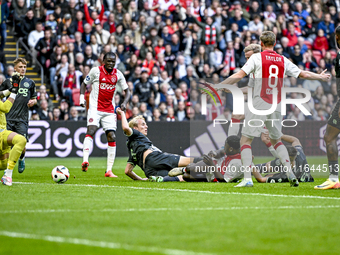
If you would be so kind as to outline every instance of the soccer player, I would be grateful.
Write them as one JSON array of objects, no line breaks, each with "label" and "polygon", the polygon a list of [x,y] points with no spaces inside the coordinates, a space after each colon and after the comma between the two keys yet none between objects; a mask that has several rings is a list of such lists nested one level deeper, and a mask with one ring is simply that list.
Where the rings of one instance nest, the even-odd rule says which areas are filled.
[{"label": "soccer player", "polygon": [[19,75],[15,74],[12,78],[12,82],[11,86],[9,90],[5,90],[0,92],[0,96],[9,96],[5,102],[0,101],[0,158],[0,170],[5,170],[1,181],[4,185],[11,186],[12,184],[12,176],[13,170],[20,156],[25,148],[27,141],[25,137],[21,135],[11,131],[6,130],[6,120],[5,113],[8,113],[13,105],[13,104],[18,96],[17,95],[19,88],[19,84],[21,79]]},{"label": "soccer player", "polygon": [[192,163],[187,166],[179,171],[178,167],[169,172],[169,176],[175,176],[183,174],[183,179],[187,182],[210,182],[214,181],[225,182],[233,182],[243,178],[243,173],[240,168],[242,165],[240,151],[240,138],[237,136],[229,136],[225,141],[224,149],[220,150],[212,151],[207,155],[203,155],[203,160],[196,163]]},{"label": "soccer player", "polygon": [[[245,115],[238,115],[232,114],[231,118],[232,124],[229,125],[228,134],[228,136],[237,135],[238,135],[240,127],[241,127],[241,121],[244,121],[245,117]],[[257,53],[261,52],[261,46],[257,44],[251,44],[244,48],[244,50],[245,56],[247,60],[248,61],[251,56],[255,53]],[[254,88],[254,84],[255,80],[254,78],[254,74],[250,74],[248,86],[241,88],[242,92],[245,94],[249,93],[248,92],[248,88]],[[266,146],[272,155],[276,158],[278,158],[277,154],[273,146],[270,141],[264,142]],[[261,140],[264,141],[263,138],[264,133],[268,132],[266,128],[264,128],[261,135]],[[245,108],[248,113],[248,106],[246,102],[245,104]]]},{"label": "soccer player", "polygon": [[100,121],[106,135],[108,143],[107,154],[107,169],[105,173],[105,177],[118,177],[112,173],[112,168],[114,163],[116,152],[115,134],[117,125],[117,120],[115,112],[115,104],[114,97],[116,86],[120,86],[125,93],[125,97],[123,103],[121,104],[121,108],[124,112],[126,109],[126,105],[130,97],[130,95],[126,81],[122,73],[118,69],[114,68],[117,56],[114,52],[109,52],[104,55],[103,59],[104,65],[102,66],[92,68],[82,83],[80,90],[80,105],[84,107],[86,105],[84,96],[86,87],[87,84],[92,84],[92,90],[90,95],[90,99],[87,120],[87,131],[83,145],[83,156],[82,171],[86,172],[88,169],[90,148],[93,142],[93,137],[99,126]]},{"label": "soccer player", "polygon": [[[128,123],[124,111],[117,107],[116,112],[122,116],[122,127],[124,134],[128,137],[127,144],[129,154],[129,158],[124,173],[134,180],[147,180],[150,176],[150,180],[158,182],[163,181],[183,181],[182,176],[178,177],[169,177],[168,172],[173,169],[179,167],[184,167],[193,162],[199,160],[196,159],[163,152],[155,146],[153,144],[147,137],[148,127],[142,115],[136,116]],[[144,171],[147,178],[142,178],[132,171],[136,164]]]},{"label": "soccer player", "polygon": [[[258,53],[252,55],[244,66],[236,73],[235,73],[220,84],[233,84],[238,82],[247,75],[253,73],[255,77],[253,104],[256,109],[267,110],[271,108],[273,100],[273,88],[277,88],[278,93],[277,98],[278,105],[281,100],[281,89],[283,85],[283,79],[285,75],[292,76],[296,78],[300,78],[314,80],[329,81],[330,75],[325,73],[326,70],[319,74],[301,70],[288,59],[276,53],[273,49],[276,41],[276,37],[274,33],[270,31],[265,31],[260,36],[262,52]],[[292,171],[289,156],[286,148],[280,140],[282,127],[280,121],[270,121],[270,119],[281,120],[281,114],[278,107],[273,113],[266,115],[257,115],[249,112],[249,120],[256,119],[264,122],[268,130],[270,139],[282,163],[286,169],[287,176],[290,182],[291,186],[299,186],[298,180]],[[251,176],[251,171],[252,155],[251,144],[254,137],[259,137],[261,133],[262,127],[249,127],[248,125],[242,130],[241,145],[241,155],[245,179],[235,187],[253,187],[253,182]]]},{"label": "soccer player", "polygon": [[[307,159],[304,153],[303,148],[298,138],[288,135],[284,135],[280,138],[282,140],[291,144],[291,145],[286,146],[290,158],[292,170],[299,182],[314,182],[314,178],[312,177]],[[278,158],[263,164],[256,165],[256,169],[260,172],[273,172],[282,169],[281,161]],[[270,183],[277,182],[288,182],[286,174],[282,172],[279,173],[269,174],[264,177],[260,176],[254,175],[258,182],[266,182]],[[269,140],[268,134],[266,134],[264,139]]]},{"label": "soccer player", "polygon": [[[329,178],[325,182],[320,185],[315,186],[314,189],[322,190],[329,189],[339,189],[340,187],[339,176],[338,178],[339,172],[338,151],[337,138],[340,132],[340,100],[338,100],[330,116],[327,124],[326,131],[324,136],[324,140],[326,144],[327,158],[328,158]],[[340,97],[340,52],[338,52],[335,62],[336,82],[337,86],[338,98]],[[335,38],[337,46],[340,50],[340,26],[338,26],[335,31]]]},{"label": "soccer player", "polygon": [[[34,106],[37,102],[37,96],[35,82],[27,77],[25,76],[27,67],[27,61],[23,58],[17,58],[14,62],[14,69],[16,74],[17,72],[20,76],[20,79],[18,93],[15,101],[9,112],[6,114],[7,126],[7,130],[15,132],[24,136],[28,141],[28,136],[29,108]],[[23,150],[18,163],[18,172],[21,173],[25,170],[25,150]],[[1,85],[1,90],[10,88],[12,85],[10,78],[4,81]]]}]

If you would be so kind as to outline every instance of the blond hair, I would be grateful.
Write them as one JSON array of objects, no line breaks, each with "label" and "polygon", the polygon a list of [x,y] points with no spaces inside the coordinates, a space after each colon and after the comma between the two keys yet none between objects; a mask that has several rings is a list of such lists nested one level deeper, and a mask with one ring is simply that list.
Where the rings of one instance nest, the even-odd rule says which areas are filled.
[{"label": "blond hair", "polygon": [[14,60],[13,63],[15,67],[18,63],[21,63],[25,65],[27,65],[27,61],[23,58],[18,58]]},{"label": "blond hair", "polygon": [[265,45],[263,46],[274,46],[276,41],[276,37],[274,33],[270,31],[266,31],[262,32],[262,33],[260,37],[261,42]]},{"label": "blond hair", "polygon": [[139,115],[133,118],[133,119],[128,122],[130,123],[128,123],[130,128],[138,127],[138,120],[140,119],[144,120],[144,117],[141,115]]},{"label": "blond hair", "polygon": [[250,44],[246,47],[245,47],[243,51],[245,52],[243,53],[246,53],[250,51],[253,51],[253,53],[257,53],[261,52],[261,46],[258,44]]}]

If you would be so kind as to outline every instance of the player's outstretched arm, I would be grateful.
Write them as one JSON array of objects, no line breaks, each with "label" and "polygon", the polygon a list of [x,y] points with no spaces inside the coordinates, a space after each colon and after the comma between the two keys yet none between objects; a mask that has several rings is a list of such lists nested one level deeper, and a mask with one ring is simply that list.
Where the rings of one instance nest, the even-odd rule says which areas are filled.
[{"label": "player's outstretched arm", "polygon": [[284,135],[280,138],[284,141],[292,144],[292,146],[301,146],[301,144],[298,138],[297,138],[293,136],[288,135]]},{"label": "player's outstretched arm", "polygon": [[126,110],[126,106],[129,100],[131,95],[130,96],[130,92],[129,89],[125,89],[125,91],[124,89],[125,95],[123,103],[122,103],[120,108],[125,112]]},{"label": "player's outstretched arm", "polygon": [[243,70],[241,70],[236,73],[232,75],[225,80],[220,83],[221,84],[231,85],[237,83],[243,78],[247,75]]},{"label": "player's outstretched arm", "polygon": [[122,120],[122,128],[125,134],[128,136],[132,135],[132,131],[128,124],[125,114],[125,113],[122,109],[118,107],[116,110],[116,111],[120,116],[121,114]]},{"label": "player's outstretched arm", "polygon": [[326,74],[327,69],[326,69],[321,73],[319,74],[308,71],[304,71],[304,70],[300,72],[299,78],[308,79],[306,80],[311,80],[328,81],[331,77],[331,75],[330,74]]},{"label": "player's outstretched arm", "polygon": [[147,178],[143,178],[139,176],[135,173],[133,171],[134,165],[133,165],[129,163],[127,163],[125,170],[125,174],[131,178],[131,179],[136,180],[142,180],[144,181],[149,179]]},{"label": "player's outstretched arm", "polygon": [[6,90],[1,92],[4,96],[8,96],[10,93],[10,95],[6,101],[4,102],[0,101],[0,111],[4,113],[8,113],[10,110],[15,100],[15,99],[19,88],[17,83],[14,87],[14,85],[8,90]]},{"label": "player's outstretched arm", "polygon": [[253,166],[252,169],[252,173],[256,180],[260,183],[266,183],[267,177],[263,177],[257,170],[255,166]]}]

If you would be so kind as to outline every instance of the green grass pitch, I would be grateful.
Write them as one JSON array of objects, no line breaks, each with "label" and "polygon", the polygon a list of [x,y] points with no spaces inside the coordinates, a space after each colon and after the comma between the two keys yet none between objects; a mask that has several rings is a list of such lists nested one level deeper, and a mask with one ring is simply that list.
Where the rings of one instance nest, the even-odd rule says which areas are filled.
[{"label": "green grass pitch", "polygon": [[[339,218],[340,200],[340,190],[317,191],[313,189],[314,185],[322,183],[327,178],[327,173],[315,172],[316,183],[302,183],[299,188],[290,188],[288,183],[280,184],[260,184],[255,181],[253,188],[235,189],[235,184],[217,183],[157,183],[133,181],[123,174],[127,158],[118,158],[115,163],[114,172],[120,178],[105,178],[106,158],[90,158],[90,167],[87,173],[80,172],[81,158],[51,159],[36,159],[26,159],[26,169],[23,175],[14,170],[12,187],[0,186],[1,209],[0,228],[0,254],[125,254],[175,254],[323,254],[336,253],[339,248],[340,224]],[[66,184],[55,184],[51,178],[51,169],[57,165],[64,165],[69,168],[71,176]],[[327,163],[326,157],[308,157],[309,163],[315,167]],[[255,158],[256,163],[264,163],[269,158]],[[135,170],[139,175],[144,176],[142,170]]]}]

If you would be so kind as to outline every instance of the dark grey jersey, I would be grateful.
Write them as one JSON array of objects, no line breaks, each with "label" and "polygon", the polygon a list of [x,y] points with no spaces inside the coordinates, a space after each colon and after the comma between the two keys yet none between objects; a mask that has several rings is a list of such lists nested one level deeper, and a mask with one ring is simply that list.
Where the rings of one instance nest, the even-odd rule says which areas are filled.
[{"label": "dark grey jersey", "polygon": [[[26,77],[24,77],[21,81],[19,85],[19,90],[13,105],[10,111],[6,115],[6,120],[9,121],[17,121],[28,122],[28,118],[29,116],[28,112],[29,108],[27,105],[30,99],[33,99],[37,97],[36,89],[34,81]],[[6,79],[3,85],[8,88],[8,86],[11,87],[11,83],[10,79]]]}]

